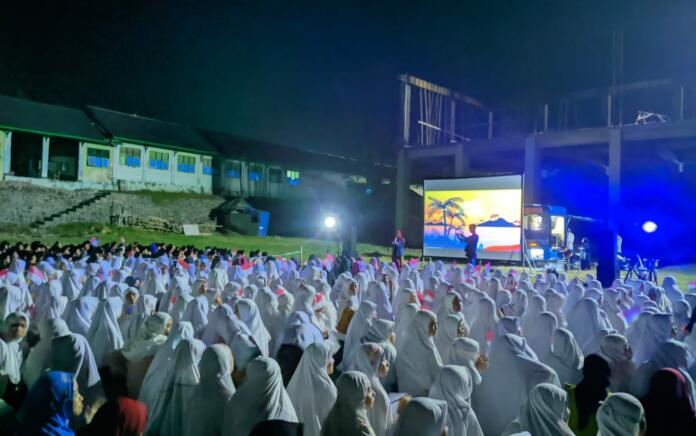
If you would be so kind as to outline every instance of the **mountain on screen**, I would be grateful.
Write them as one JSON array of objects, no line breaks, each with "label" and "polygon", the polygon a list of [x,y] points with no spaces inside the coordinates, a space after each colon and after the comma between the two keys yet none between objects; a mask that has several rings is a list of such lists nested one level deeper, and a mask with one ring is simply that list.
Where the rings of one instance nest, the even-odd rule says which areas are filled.
[{"label": "mountain on screen", "polygon": [[479,224],[478,223],[478,227],[519,227],[515,225],[515,224],[508,221],[501,217],[496,218],[498,219],[492,219]]}]

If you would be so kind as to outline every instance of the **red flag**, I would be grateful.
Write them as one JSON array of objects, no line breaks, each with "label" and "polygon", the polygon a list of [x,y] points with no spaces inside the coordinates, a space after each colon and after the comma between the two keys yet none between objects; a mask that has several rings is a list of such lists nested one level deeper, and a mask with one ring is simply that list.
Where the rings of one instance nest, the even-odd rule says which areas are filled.
[{"label": "red flag", "polygon": [[185,259],[179,258],[177,261],[178,265],[179,265],[187,271],[189,271],[190,268],[188,263],[183,260]]},{"label": "red flag", "polygon": [[286,292],[282,289],[276,289],[275,292],[275,294],[279,296],[284,294]]},{"label": "red flag", "polygon": [[6,268],[7,269],[0,270],[0,279],[5,279],[8,273],[8,269]]},{"label": "red flag", "polygon": [[485,335],[486,339],[488,342],[492,342],[493,340],[494,335],[492,330],[488,330]]},{"label": "red flag", "polygon": [[419,259],[417,258],[413,258],[409,260],[408,263],[411,266],[417,266],[419,263]]},{"label": "red flag", "polygon": [[45,277],[42,271],[37,267],[33,265],[29,267],[29,279],[36,284],[40,284],[44,282],[45,281]]},{"label": "red flag", "polygon": [[251,262],[248,262],[241,266],[243,270],[248,270],[252,268],[255,265]]}]

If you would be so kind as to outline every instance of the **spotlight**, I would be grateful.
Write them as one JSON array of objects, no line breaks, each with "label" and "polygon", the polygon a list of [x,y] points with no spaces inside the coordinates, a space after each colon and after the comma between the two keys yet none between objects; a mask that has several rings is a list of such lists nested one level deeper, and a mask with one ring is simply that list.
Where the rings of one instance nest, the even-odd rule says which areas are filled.
[{"label": "spotlight", "polygon": [[336,218],[333,216],[326,216],[324,220],[324,226],[328,229],[332,229],[336,226],[337,222]]},{"label": "spotlight", "polygon": [[652,221],[645,221],[642,226],[642,230],[647,233],[654,233],[657,229],[657,224]]}]

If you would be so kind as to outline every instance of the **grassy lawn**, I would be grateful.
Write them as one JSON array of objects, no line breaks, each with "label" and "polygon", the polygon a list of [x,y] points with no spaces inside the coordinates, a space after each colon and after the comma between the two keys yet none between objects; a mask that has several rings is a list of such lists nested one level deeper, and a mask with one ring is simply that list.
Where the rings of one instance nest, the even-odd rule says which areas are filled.
[{"label": "grassy lawn", "polygon": [[[7,240],[12,242],[40,240],[48,245],[56,241],[64,243],[79,243],[94,237],[103,242],[118,241],[122,236],[129,242],[148,244],[154,242],[178,245],[191,245],[201,248],[208,246],[224,247],[247,250],[262,250],[274,255],[298,252],[301,248],[304,259],[311,254],[322,256],[328,252],[335,253],[338,244],[334,241],[317,239],[295,238],[273,236],[263,237],[216,233],[211,235],[195,236],[149,231],[135,228],[112,226],[101,224],[87,224],[79,223],[46,228],[40,235],[33,232],[31,228],[24,226],[3,227],[0,231],[0,240]],[[696,264],[663,267],[658,270],[659,280],[668,275],[674,275],[681,289],[686,292],[690,281],[696,281]],[[390,247],[371,244],[359,243],[358,250],[363,255],[388,258],[391,252]],[[417,249],[406,249],[406,256],[420,256],[421,251]],[[584,277],[585,273],[573,271],[568,275]]]}]

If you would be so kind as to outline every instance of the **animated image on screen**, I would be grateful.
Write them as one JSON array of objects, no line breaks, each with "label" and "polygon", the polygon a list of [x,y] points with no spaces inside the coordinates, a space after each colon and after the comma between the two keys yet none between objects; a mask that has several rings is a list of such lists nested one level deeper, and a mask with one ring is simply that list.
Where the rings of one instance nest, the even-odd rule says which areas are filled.
[{"label": "animated image on screen", "polygon": [[440,180],[426,180],[424,184],[424,217],[423,256],[433,256],[465,258],[466,238],[470,235],[469,226],[475,223],[478,236],[477,257],[481,260],[504,260],[517,261],[521,260],[521,229],[522,201],[521,176],[511,176]]}]

